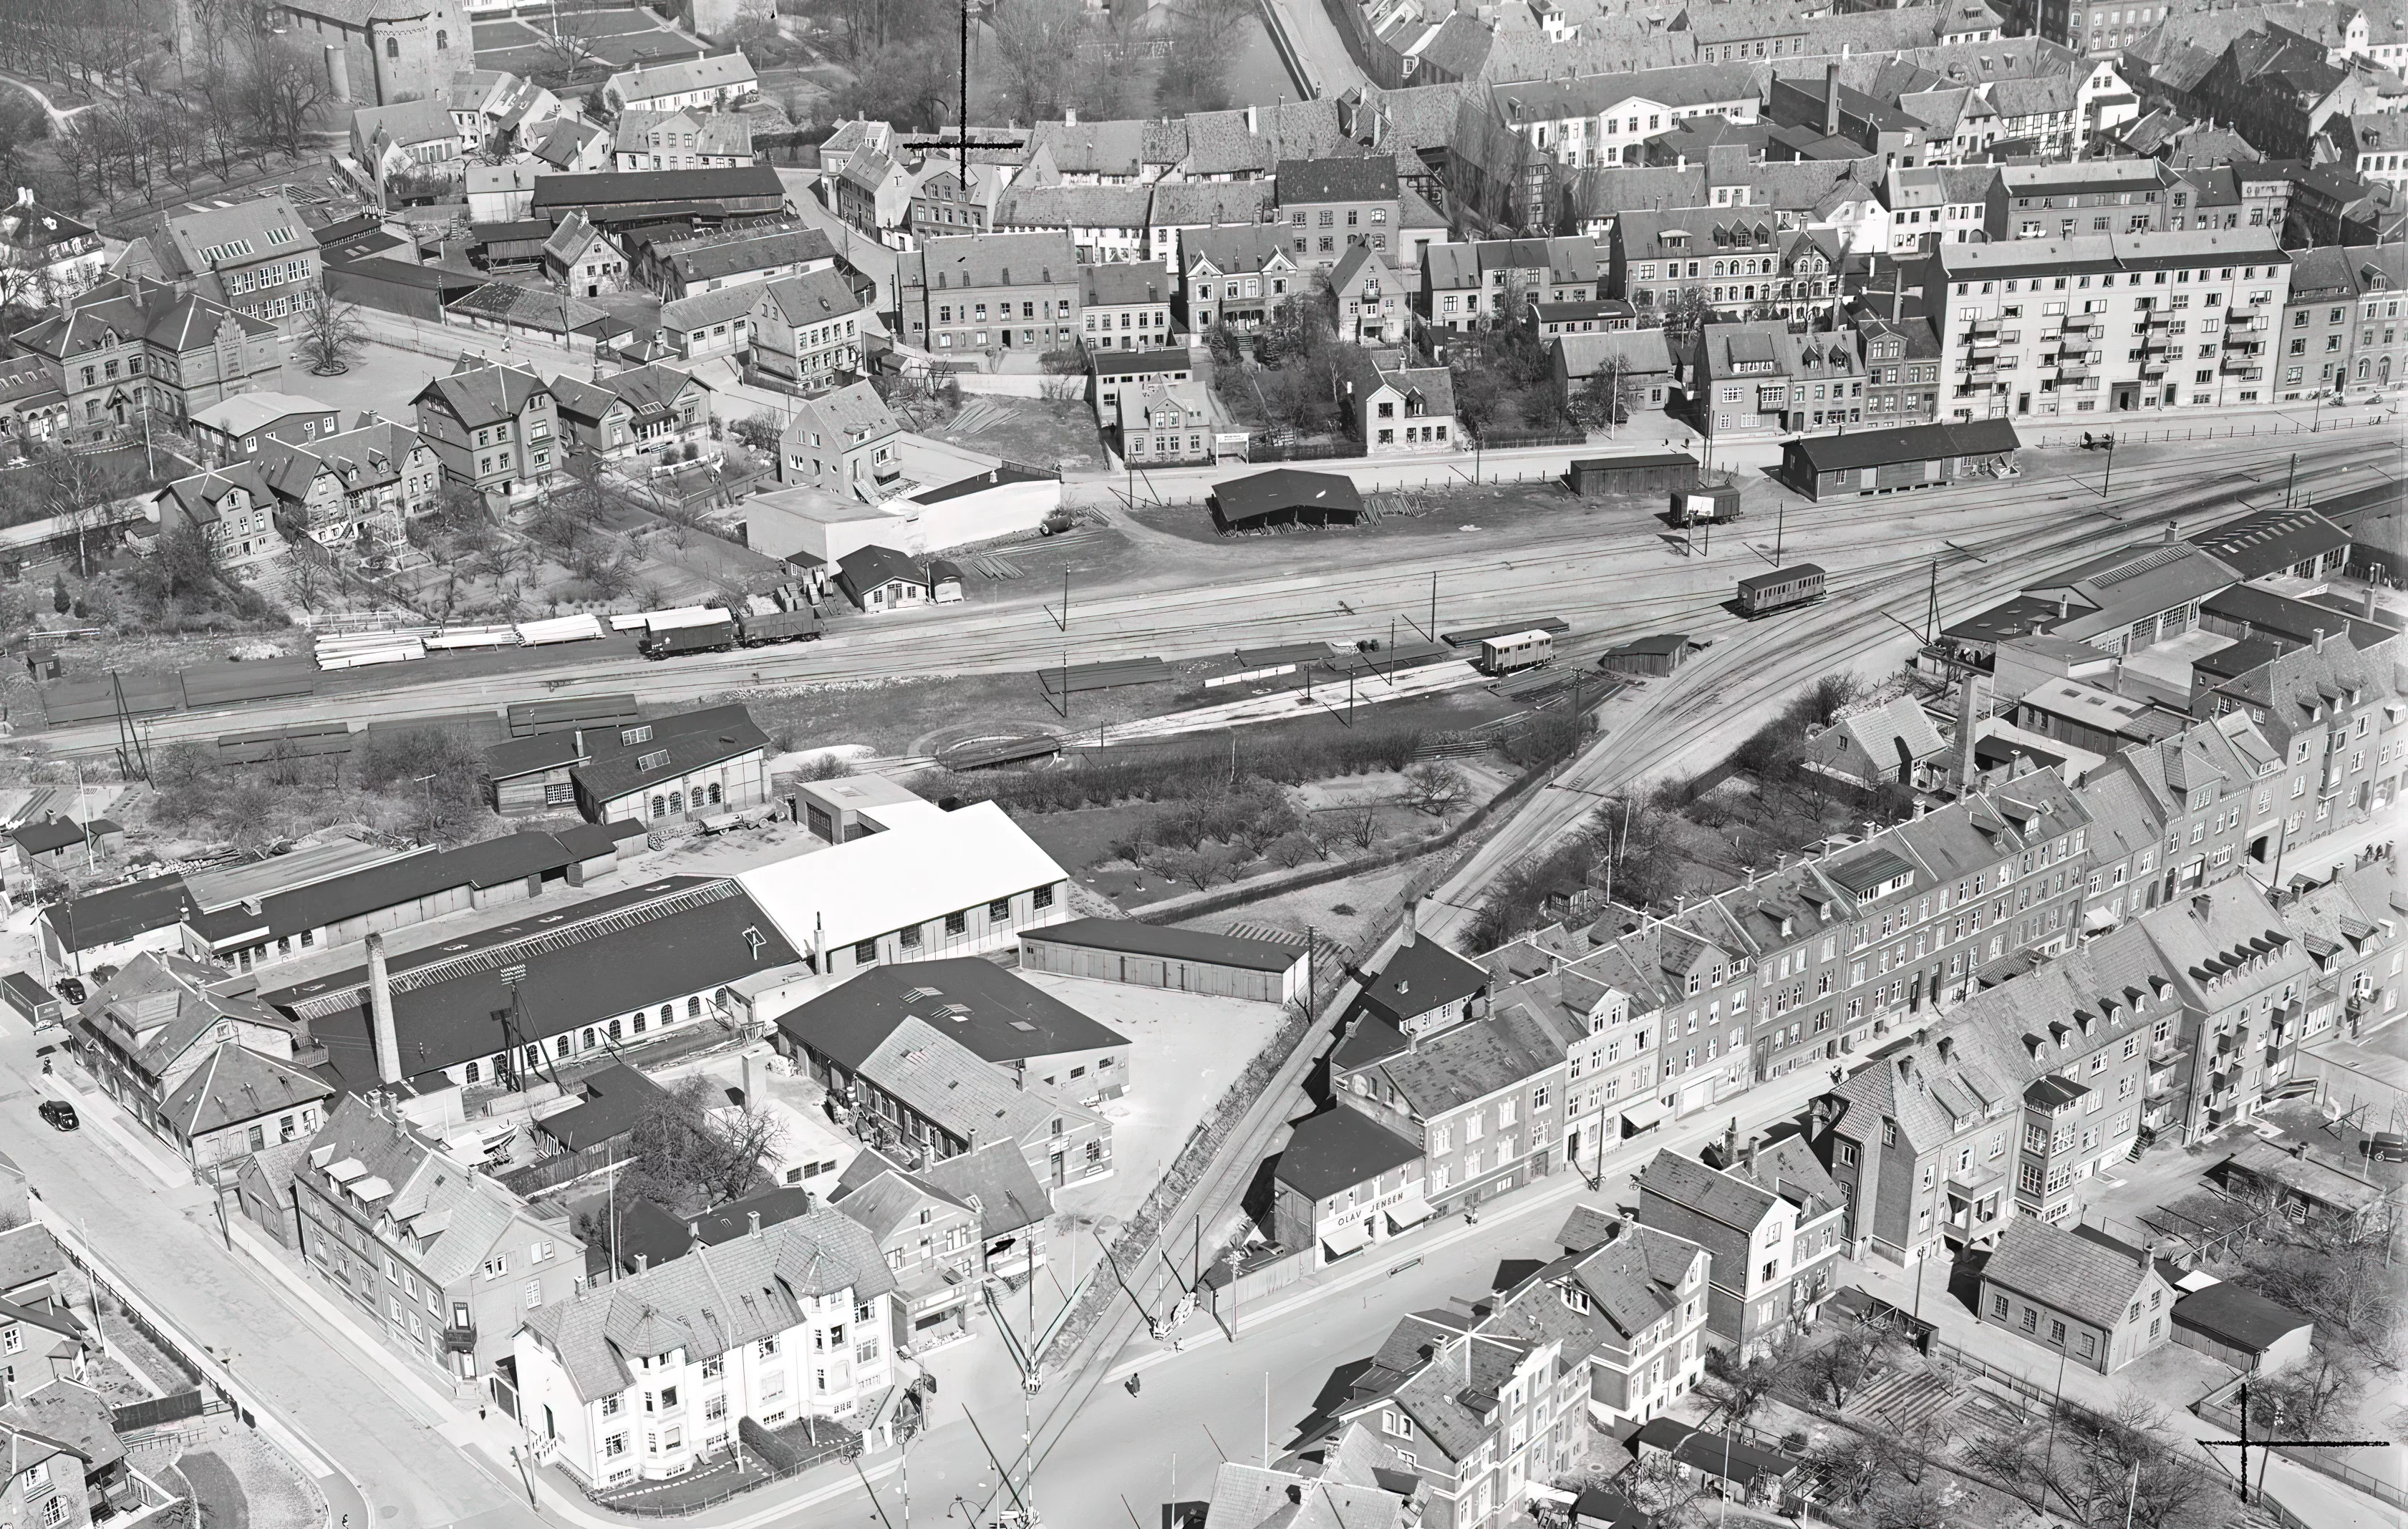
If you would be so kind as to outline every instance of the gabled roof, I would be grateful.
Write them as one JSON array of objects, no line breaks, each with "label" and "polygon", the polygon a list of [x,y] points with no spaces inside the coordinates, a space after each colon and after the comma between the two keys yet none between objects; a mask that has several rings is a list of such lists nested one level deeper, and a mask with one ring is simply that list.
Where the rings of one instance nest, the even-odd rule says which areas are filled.
[{"label": "gabled roof", "polygon": [[2112,1244],[2102,1237],[2077,1236],[2074,1232],[2032,1216],[2018,1216],[2009,1222],[1983,1273],[1983,1279],[2107,1331],[2126,1320],[2127,1307],[2144,1282],[2157,1278],[2144,1251]]},{"label": "gabled roof", "polygon": [[1282,207],[1320,203],[1395,200],[1398,195],[1397,170],[1393,156],[1282,160],[1276,165],[1277,201]]},{"label": "gabled roof", "polygon": [[1004,1065],[1068,1052],[1104,1050],[1127,1044],[1126,1037],[982,957],[918,961],[877,966],[776,1018],[781,1032],[856,1071],[905,1020],[916,1016],[991,1064]]},{"label": "gabled roof", "polygon": [[689,285],[714,279],[724,279],[781,265],[835,260],[836,250],[827,235],[818,228],[774,228],[657,246],[654,252],[681,282]]},{"label": "gabled roof", "polygon": [[348,1182],[380,1180],[392,1191],[376,1207],[391,1217],[399,1234],[416,1243],[416,1263],[423,1275],[443,1287],[466,1279],[482,1265],[512,1226],[530,1215],[523,1203],[493,1179],[455,1160],[398,1117],[384,1115],[356,1095],[345,1095],[310,1144],[308,1163],[317,1173],[341,1164],[354,1164],[363,1171]]},{"label": "gabled roof", "polygon": [[1340,1103],[1298,1122],[1278,1157],[1274,1178],[1307,1198],[1315,1201],[1374,1180],[1392,1170],[1421,1161],[1422,1148],[1381,1125],[1369,1115]]},{"label": "gabled roof", "polygon": [[1489,986],[1488,971],[1433,939],[1418,936],[1399,945],[1363,992],[1363,999],[1383,1013],[1407,1018],[1470,998]]},{"label": "gabled roof", "polygon": [[681,1350],[692,1364],[782,1333],[801,1322],[803,1298],[845,1293],[857,1303],[896,1290],[896,1282],[867,1229],[835,1208],[824,1208],[714,1246],[699,1246],[685,1255],[527,1313],[526,1324],[552,1347],[581,1402],[622,1393],[636,1379],[638,1362]]},{"label": "gabled roof", "polygon": [[783,276],[762,284],[755,299],[755,307],[774,306],[781,319],[789,325],[799,326],[825,322],[861,311],[861,301],[840,273],[832,269]]},{"label": "gabled roof", "polygon": [[412,400],[423,403],[431,395],[448,407],[463,425],[471,429],[516,420],[536,394],[546,393],[547,384],[538,373],[509,365],[476,362],[464,355],[452,372],[432,378]]},{"label": "gabled roof", "polygon": [[[800,964],[801,958],[762,909],[731,879],[669,876],[561,907],[545,901],[521,919],[392,958],[390,968],[395,1022],[405,1069],[410,1076],[496,1055],[512,1043],[494,1016],[514,1007],[501,974],[511,965],[526,968],[526,992],[543,993],[512,1028],[531,1043],[587,1023]],[[329,1065],[352,1087],[372,1087],[378,1072],[369,1035],[367,977],[364,965],[269,993],[265,1001],[309,1021],[311,1032],[329,1050]]]},{"label": "gabled roof", "polygon": [[180,1138],[190,1141],[202,1135],[291,1110],[329,1096],[334,1091],[316,1076],[228,1040],[218,1045],[204,1063],[181,1081],[160,1106],[159,1113]]},{"label": "gabled roof", "polygon": [[742,705],[725,705],[649,720],[639,741],[624,742],[624,732],[607,728],[586,732],[587,760],[572,768],[572,777],[585,793],[599,802],[647,789],[651,784],[767,749],[768,739]]},{"label": "gabled roof", "polygon": [[917,1176],[934,1188],[972,1207],[980,1215],[982,1236],[990,1240],[1018,1235],[1044,1222],[1053,1210],[1049,1192],[1039,1182],[1025,1152],[1010,1142],[995,1141],[979,1144],[968,1150],[926,1165]]},{"label": "gabled roof", "polygon": [[741,50],[735,50],[725,54],[695,58],[621,71],[610,76],[607,86],[624,102],[628,103],[698,91],[710,91],[757,84],[757,74]]}]

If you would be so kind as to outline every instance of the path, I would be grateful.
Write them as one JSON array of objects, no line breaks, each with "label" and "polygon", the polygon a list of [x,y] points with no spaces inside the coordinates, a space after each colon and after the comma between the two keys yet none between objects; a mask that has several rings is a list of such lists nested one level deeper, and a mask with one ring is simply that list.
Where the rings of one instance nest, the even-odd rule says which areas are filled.
[{"label": "path", "polygon": [[90,109],[92,104],[67,108],[61,108],[53,103],[42,89],[25,80],[9,75],[0,75],[0,81],[14,86],[33,97],[48,116],[53,132],[63,128],[76,116]]}]

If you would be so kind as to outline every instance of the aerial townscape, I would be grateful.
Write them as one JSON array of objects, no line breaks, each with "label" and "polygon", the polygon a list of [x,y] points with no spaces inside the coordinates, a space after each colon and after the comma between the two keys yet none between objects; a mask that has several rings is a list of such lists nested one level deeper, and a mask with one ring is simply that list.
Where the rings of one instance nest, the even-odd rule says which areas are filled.
[{"label": "aerial townscape", "polygon": [[0,0],[0,1529],[2408,1529],[2408,909],[2398,865],[2408,729],[2408,0]]}]

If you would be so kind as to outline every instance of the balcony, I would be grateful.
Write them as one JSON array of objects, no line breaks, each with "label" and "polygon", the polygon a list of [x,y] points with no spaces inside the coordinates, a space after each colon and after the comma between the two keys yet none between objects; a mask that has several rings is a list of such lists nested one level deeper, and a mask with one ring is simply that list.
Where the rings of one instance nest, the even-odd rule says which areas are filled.
[{"label": "balcony", "polygon": [[2155,332],[2161,332],[2169,329],[2173,321],[2172,316],[2169,311],[2153,309],[2146,314],[2143,322],[2149,330]]},{"label": "balcony", "polygon": [[1976,1163],[1965,1168],[1950,1171],[1947,1181],[1954,1192],[1976,1196],[1985,1187],[2001,1180],[2004,1169],[2000,1165]]},{"label": "balcony", "polygon": [[1985,336],[1994,341],[2000,330],[2000,324],[1999,318],[1975,318],[1970,322],[1968,334],[1977,339]]},{"label": "balcony", "polygon": [[2140,375],[2145,378],[2160,378],[2166,375],[2168,368],[2167,360],[2162,354],[2144,356],[2139,364]]},{"label": "balcony", "polygon": [[442,1330],[442,1344],[446,1352],[473,1352],[477,1343],[477,1329],[473,1323],[448,1325]]}]

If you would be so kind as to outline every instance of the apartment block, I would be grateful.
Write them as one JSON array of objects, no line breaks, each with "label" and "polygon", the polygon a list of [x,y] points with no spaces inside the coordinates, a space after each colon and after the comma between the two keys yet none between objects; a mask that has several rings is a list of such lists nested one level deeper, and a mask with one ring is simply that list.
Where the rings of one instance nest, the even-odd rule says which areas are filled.
[{"label": "apartment block", "polygon": [[2164,412],[2197,407],[2227,407],[2272,400],[2268,349],[2287,296],[2290,258],[2274,244],[2271,230],[2088,235],[1940,246],[1925,283],[1925,305],[1940,333],[1944,407],[1952,419]]}]

